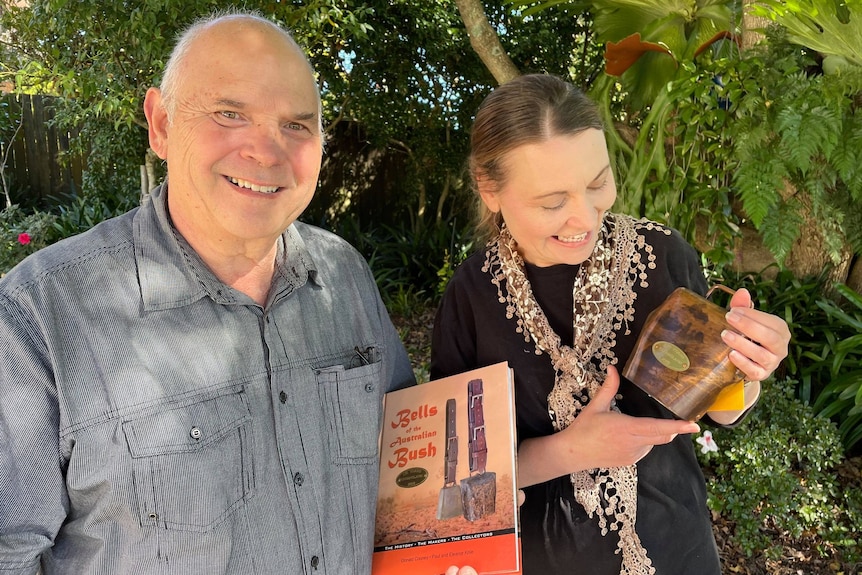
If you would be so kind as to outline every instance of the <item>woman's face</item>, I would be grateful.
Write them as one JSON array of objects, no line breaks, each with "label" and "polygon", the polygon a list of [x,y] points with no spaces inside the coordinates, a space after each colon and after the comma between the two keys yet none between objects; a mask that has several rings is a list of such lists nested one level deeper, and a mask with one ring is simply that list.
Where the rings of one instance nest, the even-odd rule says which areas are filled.
[{"label": "woman's face", "polygon": [[588,129],[574,135],[559,135],[542,142],[520,146],[507,153],[502,162],[506,180],[498,190],[478,180],[479,192],[486,206],[493,212],[501,212],[505,222],[517,244],[520,255],[529,263],[542,267],[560,264],[579,264],[585,261],[593,251],[604,213],[611,208],[616,198],[616,184],[611,170],[604,133],[597,129]]}]

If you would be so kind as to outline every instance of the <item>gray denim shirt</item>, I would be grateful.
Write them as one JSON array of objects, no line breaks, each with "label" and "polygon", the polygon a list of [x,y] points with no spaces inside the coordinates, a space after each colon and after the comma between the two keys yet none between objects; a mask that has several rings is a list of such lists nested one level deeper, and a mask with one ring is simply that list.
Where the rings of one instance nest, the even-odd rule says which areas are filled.
[{"label": "gray denim shirt", "polygon": [[142,207],[30,256],[0,282],[0,574],[33,574],[41,567],[43,574],[358,574],[370,572],[378,463],[378,436],[383,392],[413,383],[409,360],[382,303],[367,264],[346,242],[317,228],[295,222],[281,237],[278,270],[265,308],[217,280],[170,224],[165,207],[167,190],[160,187]]}]

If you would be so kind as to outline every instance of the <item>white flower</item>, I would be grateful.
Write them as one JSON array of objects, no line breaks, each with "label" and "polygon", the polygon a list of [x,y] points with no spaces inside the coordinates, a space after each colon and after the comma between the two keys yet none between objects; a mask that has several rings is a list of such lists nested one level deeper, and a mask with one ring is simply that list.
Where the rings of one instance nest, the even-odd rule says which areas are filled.
[{"label": "white flower", "polygon": [[718,451],[718,447],[714,439],[713,439],[711,431],[705,430],[701,436],[696,438],[696,442],[701,445],[701,452],[705,454],[711,451],[716,452]]}]

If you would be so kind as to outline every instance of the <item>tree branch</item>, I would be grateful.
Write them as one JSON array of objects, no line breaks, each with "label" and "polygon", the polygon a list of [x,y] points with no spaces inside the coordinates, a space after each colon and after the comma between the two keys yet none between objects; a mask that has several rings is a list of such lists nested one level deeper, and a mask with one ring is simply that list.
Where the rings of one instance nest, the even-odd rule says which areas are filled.
[{"label": "tree branch", "polygon": [[467,30],[470,40],[471,46],[494,77],[498,84],[502,84],[520,75],[519,71],[510,58],[503,47],[496,32],[487,20],[481,0],[454,0]]}]

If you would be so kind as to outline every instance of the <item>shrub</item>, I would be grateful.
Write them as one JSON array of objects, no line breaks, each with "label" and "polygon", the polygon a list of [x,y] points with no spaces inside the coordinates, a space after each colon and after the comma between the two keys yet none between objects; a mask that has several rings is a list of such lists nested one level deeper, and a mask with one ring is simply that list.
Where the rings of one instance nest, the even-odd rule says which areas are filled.
[{"label": "shrub", "polygon": [[28,255],[52,243],[58,239],[54,226],[57,217],[52,214],[43,212],[27,214],[16,204],[0,212],[0,278],[4,275]]},{"label": "shrub", "polygon": [[841,443],[835,424],[828,419],[816,415],[811,407],[795,399],[796,380],[764,381],[762,400],[749,418],[738,427],[730,430],[715,430],[719,452],[699,453],[707,478],[709,507],[735,524],[734,539],[749,557],[756,551],[775,558],[782,551],[775,539],[776,531],[797,540],[805,534],[816,532],[821,540],[845,556],[858,558],[860,553],[856,539],[862,519],[862,497],[852,489],[842,493],[833,470],[842,459]]}]

